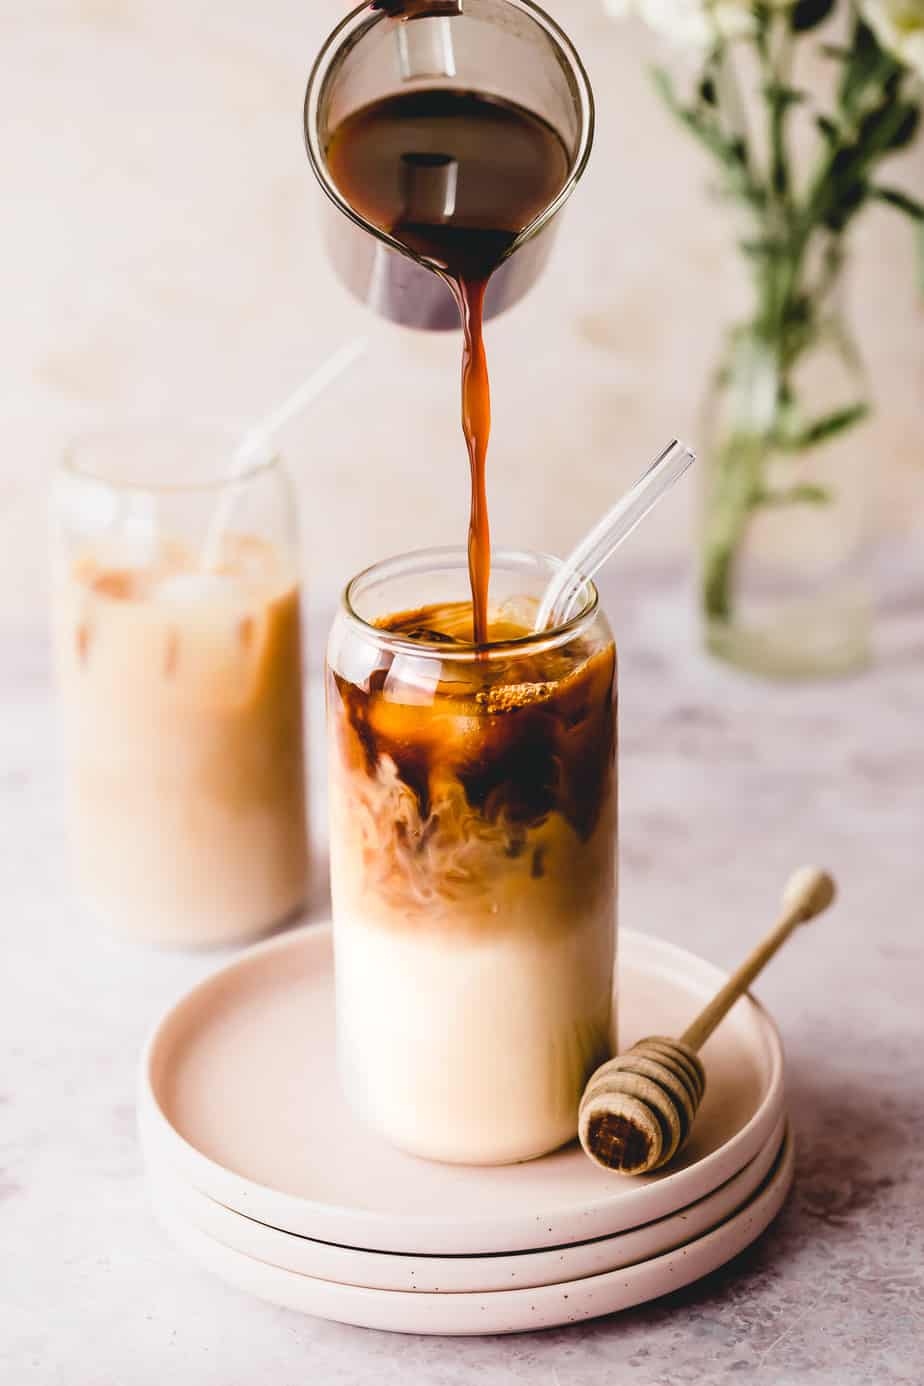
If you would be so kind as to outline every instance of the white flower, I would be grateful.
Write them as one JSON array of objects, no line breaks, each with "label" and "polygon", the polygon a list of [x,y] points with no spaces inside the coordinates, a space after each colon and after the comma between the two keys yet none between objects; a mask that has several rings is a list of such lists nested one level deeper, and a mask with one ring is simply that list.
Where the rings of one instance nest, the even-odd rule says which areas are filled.
[{"label": "white flower", "polygon": [[883,48],[892,53],[901,62],[924,78],[924,0],[861,0],[863,17],[872,29]]},{"label": "white flower", "polygon": [[751,0],[604,0],[605,8],[613,17],[621,18],[636,14],[650,27],[680,45],[707,48],[719,38],[729,40],[746,37],[754,32],[755,22]]}]

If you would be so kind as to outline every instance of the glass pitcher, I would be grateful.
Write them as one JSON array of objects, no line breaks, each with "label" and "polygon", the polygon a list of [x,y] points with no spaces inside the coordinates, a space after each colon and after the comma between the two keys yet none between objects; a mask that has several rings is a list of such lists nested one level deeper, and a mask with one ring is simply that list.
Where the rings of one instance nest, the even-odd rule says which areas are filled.
[{"label": "glass pitcher", "polygon": [[458,327],[458,312],[447,289],[430,267],[383,230],[370,224],[346,201],[330,174],[327,156],[332,131],[355,110],[412,86],[475,91],[514,103],[541,117],[558,132],[569,155],[569,176],[557,198],[522,231],[488,286],[485,315],[491,318],[519,300],[539,277],[552,247],[557,216],[583,173],[593,142],[594,106],[590,83],[576,50],[559,26],[530,0],[428,0],[424,3],[382,0],[356,8],[329,36],[310,74],[305,101],[305,132],[309,161],[329,201],[325,239],[331,262],[344,284],[378,314],[401,325],[440,330]]}]

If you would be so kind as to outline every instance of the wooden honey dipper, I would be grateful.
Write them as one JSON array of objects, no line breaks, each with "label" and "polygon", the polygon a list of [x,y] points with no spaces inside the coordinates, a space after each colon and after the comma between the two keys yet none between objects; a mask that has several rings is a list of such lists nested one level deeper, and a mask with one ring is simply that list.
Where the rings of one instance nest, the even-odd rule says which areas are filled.
[{"label": "wooden honey dipper", "polygon": [[798,925],[818,916],[831,905],[837,891],[832,877],[819,869],[804,867],[791,876],[782,896],[783,912],[777,924],[678,1040],[654,1036],[639,1041],[628,1052],[601,1065],[589,1080],[579,1108],[579,1136],[585,1152],[599,1166],[632,1176],[657,1170],[675,1156],[688,1139],[705,1090],[705,1070],[697,1052]]}]

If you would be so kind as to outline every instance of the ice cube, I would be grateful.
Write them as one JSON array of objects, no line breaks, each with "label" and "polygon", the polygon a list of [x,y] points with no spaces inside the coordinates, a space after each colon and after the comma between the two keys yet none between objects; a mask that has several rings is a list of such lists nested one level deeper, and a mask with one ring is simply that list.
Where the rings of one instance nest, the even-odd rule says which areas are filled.
[{"label": "ice cube", "polygon": [[442,666],[439,661],[429,658],[421,658],[405,655],[397,655],[393,660],[386,679],[384,689],[385,698],[404,704],[429,705],[433,700],[440,682]]},{"label": "ice cube", "polygon": [[152,595],[159,602],[176,606],[200,605],[213,602],[232,603],[240,601],[243,595],[240,583],[234,575],[194,572],[173,575],[158,582]]},{"label": "ice cube", "polygon": [[98,594],[119,601],[132,601],[142,599],[144,595],[145,575],[137,570],[118,570],[110,569],[94,575],[90,583],[93,591]]},{"label": "ice cube", "polygon": [[530,634],[534,629],[539,603],[536,598],[524,595],[508,597],[491,615],[491,623],[508,627],[519,627],[519,634]]}]

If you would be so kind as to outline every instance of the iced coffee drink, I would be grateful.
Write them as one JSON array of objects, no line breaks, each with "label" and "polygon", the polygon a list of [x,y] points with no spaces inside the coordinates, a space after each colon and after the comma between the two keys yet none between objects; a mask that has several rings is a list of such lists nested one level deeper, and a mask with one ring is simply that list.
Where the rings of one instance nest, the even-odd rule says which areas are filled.
[{"label": "iced coffee drink", "polygon": [[299,592],[290,554],[274,540],[235,531],[222,535],[204,572],[200,549],[185,539],[167,538],[149,525],[147,533],[74,538],[56,554],[55,593],[56,653],[69,759],[70,833],[79,885],[97,916],[120,933],[167,945],[200,946],[236,941],[257,935],[292,914],[304,899],[307,876]]},{"label": "iced coffee drink", "polygon": [[496,554],[487,646],[474,648],[464,553],[413,557],[370,571],[351,585],[331,639],[328,676],[332,868],[340,1061],[345,1092],[358,1111],[397,1147],[442,1161],[491,1164],[525,1160],[555,1149],[575,1136],[579,1098],[588,1074],[610,1052],[616,888],[615,653],[612,638],[589,587],[583,612],[563,629],[534,639],[530,621],[551,568],[537,557]]}]

